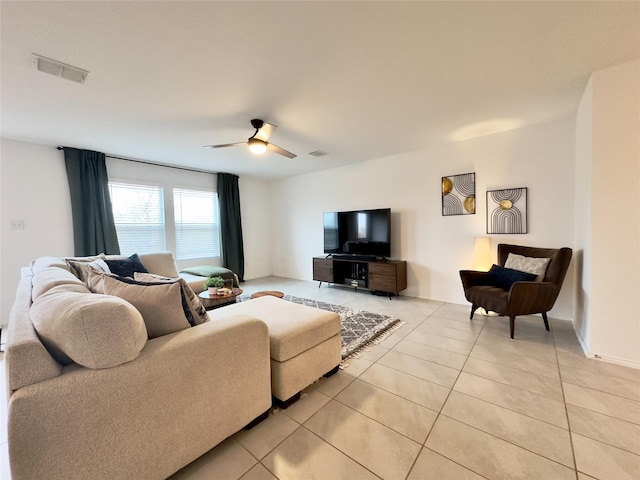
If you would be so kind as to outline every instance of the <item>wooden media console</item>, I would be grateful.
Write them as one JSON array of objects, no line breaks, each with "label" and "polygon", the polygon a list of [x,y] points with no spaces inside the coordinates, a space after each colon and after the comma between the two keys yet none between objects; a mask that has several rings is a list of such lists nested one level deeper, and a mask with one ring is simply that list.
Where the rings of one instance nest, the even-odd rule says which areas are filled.
[{"label": "wooden media console", "polygon": [[313,280],[320,282],[319,286],[324,282],[364,289],[396,295],[407,287],[407,272],[406,261],[394,260],[363,260],[346,258],[320,257],[313,257]]}]

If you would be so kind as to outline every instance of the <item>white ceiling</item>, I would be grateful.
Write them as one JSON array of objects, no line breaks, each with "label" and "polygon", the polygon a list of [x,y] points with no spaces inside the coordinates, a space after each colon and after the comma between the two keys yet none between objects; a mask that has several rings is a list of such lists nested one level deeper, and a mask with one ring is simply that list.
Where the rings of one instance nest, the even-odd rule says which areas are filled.
[{"label": "white ceiling", "polygon": [[[49,145],[64,145],[101,151],[118,156],[266,178],[279,178],[425,148],[432,144],[540,122],[574,114],[590,72],[640,56],[640,2],[219,2],[115,2],[14,2],[1,1],[1,137]],[[270,141],[299,155],[293,160],[270,153],[255,157],[242,147],[213,150],[201,149],[202,145],[245,141],[253,132],[249,121],[257,117],[279,126]],[[91,71],[84,85],[38,72],[31,64],[32,52]],[[319,148],[331,155],[317,159],[307,154]]]}]

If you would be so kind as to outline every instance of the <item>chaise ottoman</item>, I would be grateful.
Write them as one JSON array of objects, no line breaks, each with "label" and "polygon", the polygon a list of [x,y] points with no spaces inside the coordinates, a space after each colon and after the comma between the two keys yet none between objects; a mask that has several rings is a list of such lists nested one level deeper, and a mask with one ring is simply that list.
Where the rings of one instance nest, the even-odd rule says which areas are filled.
[{"label": "chaise ottoman", "polygon": [[268,325],[270,344],[272,394],[278,406],[286,408],[298,399],[302,390],[322,376],[329,376],[337,371],[341,360],[341,324],[339,314],[287,301],[271,296],[264,296],[207,312],[212,321],[240,314],[249,315],[264,321]]}]

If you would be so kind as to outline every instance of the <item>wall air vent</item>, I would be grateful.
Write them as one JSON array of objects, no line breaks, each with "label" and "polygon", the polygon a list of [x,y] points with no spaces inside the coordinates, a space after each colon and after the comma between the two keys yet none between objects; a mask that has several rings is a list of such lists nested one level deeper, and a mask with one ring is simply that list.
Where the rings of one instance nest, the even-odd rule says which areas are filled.
[{"label": "wall air vent", "polygon": [[86,70],[76,67],[51,59],[36,54],[32,54],[32,63],[39,71],[50,74],[79,83],[84,83],[87,77],[89,72]]},{"label": "wall air vent", "polygon": [[319,150],[314,150],[316,151],[309,152],[309,155],[316,157],[320,157],[324,156],[329,155],[328,152],[326,152]]}]

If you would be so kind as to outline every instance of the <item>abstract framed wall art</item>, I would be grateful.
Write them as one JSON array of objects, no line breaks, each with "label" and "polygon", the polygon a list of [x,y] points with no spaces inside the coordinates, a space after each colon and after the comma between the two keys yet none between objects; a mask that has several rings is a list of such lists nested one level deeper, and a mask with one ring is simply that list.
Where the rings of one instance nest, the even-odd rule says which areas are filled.
[{"label": "abstract framed wall art", "polygon": [[442,216],[475,214],[475,173],[462,174],[442,177]]},{"label": "abstract framed wall art", "polygon": [[487,234],[526,234],[528,230],[527,211],[527,187],[517,188],[487,191]]}]

